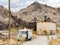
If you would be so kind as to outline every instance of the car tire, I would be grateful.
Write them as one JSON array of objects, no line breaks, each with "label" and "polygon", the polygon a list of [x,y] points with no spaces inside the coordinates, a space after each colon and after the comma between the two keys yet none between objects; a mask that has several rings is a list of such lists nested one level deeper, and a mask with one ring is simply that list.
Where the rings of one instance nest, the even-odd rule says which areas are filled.
[{"label": "car tire", "polygon": [[32,37],[29,39],[27,40],[32,40]]}]

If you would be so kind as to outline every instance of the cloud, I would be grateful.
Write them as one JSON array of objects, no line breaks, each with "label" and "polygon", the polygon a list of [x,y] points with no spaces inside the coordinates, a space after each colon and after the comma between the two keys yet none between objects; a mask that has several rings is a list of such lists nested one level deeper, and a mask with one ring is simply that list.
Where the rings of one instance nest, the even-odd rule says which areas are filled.
[{"label": "cloud", "polygon": [[[50,6],[56,7],[60,7],[60,0],[53,0],[55,1],[51,0],[11,0],[11,11],[17,11],[18,10],[26,7],[32,3],[36,1],[44,4],[48,4]],[[0,5],[2,5],[6,8],[8,8],[8,0],[0,0]]]},{"label": "cloud", "polygon": [[48,0],[48,3],[56,3],[60,2],[60,0]]},{"label": "cloud", "polygon": [[47,4],[53,7],[57,7],[55,8],[60,7],[60,0],[53,0],[55,1],[51,0],[48,0]]},{"label": "cloud", "polygon": [[2,5],[6,7],[8,3],[8,0],[0,0],[0,5]]}]

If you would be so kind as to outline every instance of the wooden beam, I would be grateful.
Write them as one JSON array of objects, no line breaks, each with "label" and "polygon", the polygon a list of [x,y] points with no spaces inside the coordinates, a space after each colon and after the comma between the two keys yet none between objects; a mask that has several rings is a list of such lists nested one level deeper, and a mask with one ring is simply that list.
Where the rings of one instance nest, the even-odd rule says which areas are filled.
[{"label": "wooden beam", "polygon": [[8,12],[9,18],[8,16],[9,19],[8,24],[9,36],[9,40],[10,38],[10,31],[11,25],[10,23],[11,19],[10,21],[11,16],[10,11],[10,0],[8,0]]}]

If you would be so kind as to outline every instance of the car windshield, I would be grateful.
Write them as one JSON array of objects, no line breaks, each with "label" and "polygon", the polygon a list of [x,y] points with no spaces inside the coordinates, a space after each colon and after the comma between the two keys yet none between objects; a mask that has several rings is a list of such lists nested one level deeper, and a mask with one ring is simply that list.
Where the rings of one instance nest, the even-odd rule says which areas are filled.
[{"label": "car windshield", "polygon": [[24,31],[20,31],[19,34],[26,34],[26,32]]}]

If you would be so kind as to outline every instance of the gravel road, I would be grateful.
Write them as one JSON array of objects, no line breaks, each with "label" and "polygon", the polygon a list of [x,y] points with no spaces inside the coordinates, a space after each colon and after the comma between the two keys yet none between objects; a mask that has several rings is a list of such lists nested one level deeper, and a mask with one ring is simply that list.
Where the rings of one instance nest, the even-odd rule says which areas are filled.
[{"label": "gravel road", "polygon": [[31,41],[24,42],[22,45],[49,45],[49,41],[47,37],[45,36],[38,36],[37,39],[35,39]]}]

